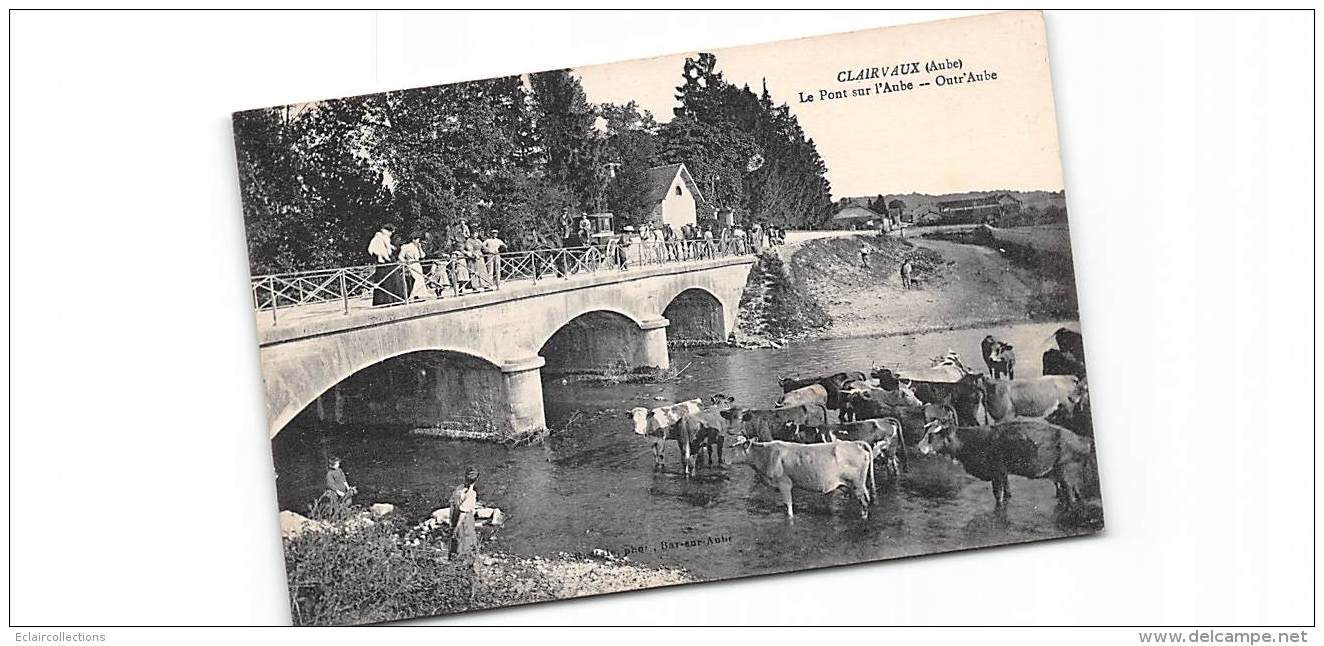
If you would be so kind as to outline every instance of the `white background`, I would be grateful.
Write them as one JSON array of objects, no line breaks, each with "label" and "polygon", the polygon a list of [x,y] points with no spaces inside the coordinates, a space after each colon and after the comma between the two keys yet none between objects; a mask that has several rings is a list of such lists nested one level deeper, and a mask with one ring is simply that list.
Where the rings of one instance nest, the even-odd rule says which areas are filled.
[{"label": "white background", "polygon": [[[688,11],[668,14],[188,13],[11,13],[11,236],[10,622],[18,625],[283,624],[289,622],[228,114],[236,109],[920,21],[960,12],[711,13]],[[1309,14],[1050,14],[1047,23],[1107,516],[1107,531],[1094,537],[527,607],[433,621],[446,624],[715,623],[1028,624],[1309,624],[1313,622],[1313,16]],[[402,43],[405,23],[433,40]]]}]

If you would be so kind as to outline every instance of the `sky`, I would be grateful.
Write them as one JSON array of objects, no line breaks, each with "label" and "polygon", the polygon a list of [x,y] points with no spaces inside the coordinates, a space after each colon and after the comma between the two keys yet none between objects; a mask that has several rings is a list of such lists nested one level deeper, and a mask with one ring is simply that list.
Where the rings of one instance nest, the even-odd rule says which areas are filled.
[{"label": "sky", "polygon": [[[914,192],[934,194],[982,190],[1059,190],[1063,188],[1057,131],[1042,14],[1027,10],[715,50],[718,68],[728,82],[759,92],[764,78],[775,102],[788,103],[827,164],[834,198]],[[633,99],[663,122],[671,118],[684,61],[698,52],[686,53],[575,69],[591,102],[625,103]],[[882,94],[872,92],[880,81],[913,83],[912,89]],[[961,68],[928,73],[926,63],[960,60]],[[918,61],[920,70],[891,77],[884,74]],[[970,82],[967,73],[996,72],[997,79]],[[824,101],[822,91],[845,91],[848,97]],[[963,78],[961,83],[937,85],[938,76]],[[877,67],[880,77],[855,81],[863,69],[866,77]],[[851,96],[853,90],[871,88],[867,96]],[[800,94],[814,95],[814,102],[801,102]]]}]

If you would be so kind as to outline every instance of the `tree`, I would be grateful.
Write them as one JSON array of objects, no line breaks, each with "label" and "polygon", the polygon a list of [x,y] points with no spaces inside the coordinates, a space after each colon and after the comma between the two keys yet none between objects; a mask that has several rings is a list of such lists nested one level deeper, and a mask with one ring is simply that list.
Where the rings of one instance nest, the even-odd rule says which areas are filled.
[{"label": "tree", "polygon": [[603,208],[603,190],[608,178],[602,157],[601,143],[595,124],[598,114],[588,103],[580,82],[567,70],[556,70],[529,75],[529,81],[532,88],[535,123],[542,152],[546,160],[545,170],[548,180],[569,190],[582,208],[595,209]]}]

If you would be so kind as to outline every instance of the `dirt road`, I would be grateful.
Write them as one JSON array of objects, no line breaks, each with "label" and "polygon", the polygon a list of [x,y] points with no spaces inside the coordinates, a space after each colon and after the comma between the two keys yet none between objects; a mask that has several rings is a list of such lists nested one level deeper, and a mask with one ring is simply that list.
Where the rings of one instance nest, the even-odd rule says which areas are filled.
[{"label": "dirt road", "polygon": [[[1040,290],[1040,279],[1026,271],[1011,266],[998,251],[982,247],[929,239],[907,238],[914,248],[935,252],[942,260],[930,269],[917,271],[917,287],[903,290],[898,270],[901,258],[914,253],[879,241],[874,235],[843,239],[825,241],[785,247],[784,259],[799,253],[792,265],[804,279],[808,291],[833,319],[832,327],[822,336],[829,338],[917,332],[980,326],[1028,320],[1028,300]],[[858,258],[859,248],[871,246],[870,266],[867,270]]]}]

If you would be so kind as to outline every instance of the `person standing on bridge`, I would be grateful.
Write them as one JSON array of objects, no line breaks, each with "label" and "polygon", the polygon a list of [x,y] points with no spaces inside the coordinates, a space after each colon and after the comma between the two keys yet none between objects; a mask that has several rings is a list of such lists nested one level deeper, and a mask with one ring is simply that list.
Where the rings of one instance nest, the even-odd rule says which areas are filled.
[{"label": "person standing on bridge", "polygon": [[425,255],[422,242],[422,234],[414,233],[411,237],[411,242],[404,245],[400,248],[399,255],[400,262],[405,263],[408,270],[410,287],[409,294],[409,301],[436,299],[435,295],[428,286],[421,262]]},{"label": "person standing on bridge", "polygon": [[483,243],[478,232],[474,231],[464,244],[463,248],[470,275],[470,284],[474,291],[487,291],[493,288],[493,283],[483,258]]},{"label": "person standing on bridge", "polygon": [[500,263],[501,259],[499,254],[503,252],[507,245],[500,237],[497,229],[491,229],[488,237],[482,244],[488,272],[494,282],[499,280],[501,267]]},{"label": "person standing on bridge", "polygon": [[391,241],[394,229],[394,225],[386,224],[373,236],[367,250],[377,265],[372,277],[374,306],[388,306],[403,302],[405,297],[404,280],[402,269],[394,260],[395,248]]},{"label": "person standing on bridge", "polygon": [[586,247],[590,245],[593,231],[593,226],[586,213],[581,215],[578,225],[578,230],[579,246]]},{"label": "person standing on bridge", "polygon": [[457,295],[462,295],[468,291],[472,291],[471,278],[468,261],[465,253],[457,242],[450,255],[449,267],[452,273],[451,277]]}]

